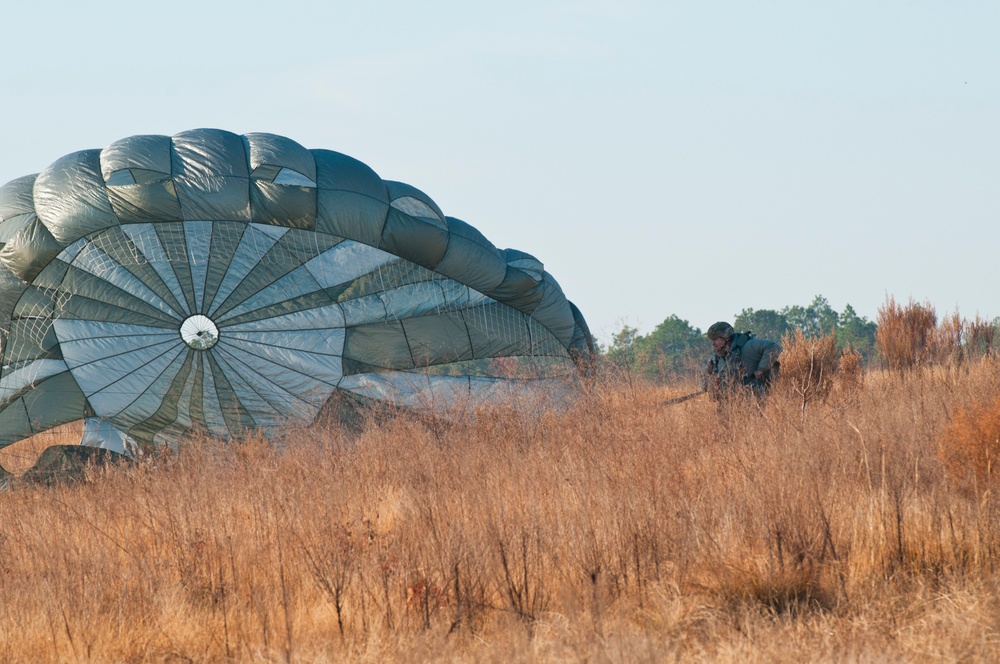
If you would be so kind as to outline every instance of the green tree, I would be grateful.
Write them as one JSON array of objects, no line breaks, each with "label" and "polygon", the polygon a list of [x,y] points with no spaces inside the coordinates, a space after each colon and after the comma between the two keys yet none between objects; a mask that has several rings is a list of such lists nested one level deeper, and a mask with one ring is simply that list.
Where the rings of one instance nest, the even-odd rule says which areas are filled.
[{"label": "green tree", "polygon": [[848,344],[853,348],[861,353],[863,357],[868,358],[873,354],[875,341],[876,323],[867,320],[867,318],[858,316],[851,304],[846,304],[844,311],[839,315],[836,331],[836,338],[838,346],[842,348]]},{"label": "green tree", "polygon": [[634,369],[636,362],[636,352],[637,354],[636,342],[639,337],[637,328],[624,324],[621,330],[614,334],[611,343],[604,351],[604,356],[616,366],[623,369]]},{"label": "green tree", "polygon": [[711,345],[698,328],[693,328],[687,320],[671,315],[657,326],[650,334],[635,341],[639,352],[636,359],[642,362],[641,372],[647,375],[663,378],[679,375],[690,368],[692,361],[711,350]]},{"label": "green tree", "polygon": [[792,329],[800,328],[806,337],[818,337],[836,330],[839,320],[837,312],[832,308],[826,298],[821,295],[817,295],[809,306],[803,307],[797,305],[784,308],[781,312]]},{"label": "green tree", "polygon": [[757,338],[780,341],[783,336],[792,329],[784,315],[777,311],[767,309],[757,310],[748,307],[738,314],[733,324],[735,329],[739,331],[752,331]]}]

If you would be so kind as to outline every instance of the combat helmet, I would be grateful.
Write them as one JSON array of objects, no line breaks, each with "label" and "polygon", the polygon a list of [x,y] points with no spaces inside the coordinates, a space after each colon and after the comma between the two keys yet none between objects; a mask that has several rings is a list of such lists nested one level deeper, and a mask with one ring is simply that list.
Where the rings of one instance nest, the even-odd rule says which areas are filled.
[{"label": "combat helmet", "polygon": [[734,328],[727,322],[719,321],[709,327],[706,333],[708,339],[713,340],[718,338],[727,339],[731,337],[735,334]]}]

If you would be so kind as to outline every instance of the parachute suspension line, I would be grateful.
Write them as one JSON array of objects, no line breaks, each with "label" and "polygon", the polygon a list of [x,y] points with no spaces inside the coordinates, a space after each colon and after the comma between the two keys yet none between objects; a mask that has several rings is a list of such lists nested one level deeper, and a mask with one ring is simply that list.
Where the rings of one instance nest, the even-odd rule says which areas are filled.
[{"label": "parachute suspension line", "polygon": [[[517,350],[517,354],[530,355],[532,351],[532,345],[530,341],[530,330],[524,330],[528,327],[526,316],[519,311],[505,305],[495,308],[496,324],[500,333],[499,335],[505,346],[513,346],[517,349],[517,340],[527,338],[528,342],[527,348]],[[523,335],[525,331],[529,332],[528,336]]]},{"label": "parachute suspension line", "polygon": [[491,326],[490,316],[486,305],[477,308],[477,315],[481,315],[483,331],[487,339],[493,339],[497,336]]},{"label": "parachute suspension line", "polygon": [[166,255],[149,225],[141,224],[132,224],[121,228],[125,252],[133,259],[135,266],[150,265],[156,262],[166,262]]},{"label": "parachute suspension line", "polygon": [[188,252],[183,233],[169,233],[165,239],[162,235],[158,238],[165,254],[164,259],[167,263],[181,265],[188,263]]},{"label": "parachute suspension line", "polygon": [[270,265],[273,259],[269,250],[274,245],[265,246],[262,242],[262,235],[258,232],[249,224],[247,224],[247,240],[254,255],[258,257],[258,263],[264,265]]},{"label": "parachute suspension line", "polygon": [[387,292],[385,275],[383,271],[384,267],[384,264],[380,262],[376,268],[379,282],[380,299],[381,299],[386,312],[386,321],[389,322],[394,319],[391,313],[390,301],[391,295]]},{"label": "parachute suspension line", "polygon": [[447,293],[443,283],[435,279],[434,284],[440,293],[440,297],[437,304],[435,306],[434,312],[436,315],[440,315],[450,310]]},{"label": "parachute suspension line", "polygon": [[73,259],[71,264],[99,278],[105,278],[112,274],[116,268],[120,267],[119,263],[111,257],[105,248],[92,242],[83,245],[80,251]]},{"label": "parachute suspension line", "polygon": [[[17,317],[11,320],[11,328],[18,327],[18,336],[23,340],[15,348],[5,342],[5,349],[3,375],[7,375],[11,367],[15,367],[24,362],[39,359],[39,355],[47,352],[46,338],[72,297],[71,293],[61,288],[38,287],[33,288],[37,294],[31,305],[27,306]],[[31,372],[22,380],[34,386],[42,367],[42,363],[25,366],[24,371]],[[10,354],[13,349],[15,354]]]},{"label": "parachute suspension line", "polygon": [[134,265],[138,266],[148,264],[148,259],[134,240],[123,232],[122,235],[123,239],[122,244],[123,253],[127,253],[132,260]]}]

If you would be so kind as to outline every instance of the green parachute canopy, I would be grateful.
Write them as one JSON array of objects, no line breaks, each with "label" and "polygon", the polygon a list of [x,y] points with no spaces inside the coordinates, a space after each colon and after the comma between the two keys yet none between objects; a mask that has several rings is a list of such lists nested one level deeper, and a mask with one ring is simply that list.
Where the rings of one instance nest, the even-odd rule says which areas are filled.
[{"label": "green parachute canopy", "polygon": [[410,185],[384,180],[362,162],[330,150],[309,150],[281,136],[199,129],[172,136],[131,136],[102,149],[67,154],[38,175],[20,178],[0,187],[0,327],[3,357],[0,372],[0,447],[63,424],[85,419],[84,443],[121,449],[133,444],[169,444],[195,428],[226,439],[252,428],[272,435],[289,423],[310,423],[332,398],[344,396],[416,407],[447,405],[466,395],[488,397],[497,387],[571,378],[593,355],[592,341],[584,319],[536,258],[519,250],[500,250],[469,224],[445,215],[430,197]]}]

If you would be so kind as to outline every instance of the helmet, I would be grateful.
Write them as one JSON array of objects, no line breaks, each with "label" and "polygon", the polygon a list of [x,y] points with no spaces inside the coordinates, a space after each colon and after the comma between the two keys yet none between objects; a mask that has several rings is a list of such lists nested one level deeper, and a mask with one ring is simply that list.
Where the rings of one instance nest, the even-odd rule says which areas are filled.
[{"label": "helmet", "polygon": [[719,338],[727,339],[733,336],[735,332],[734,328],[727,322],[719,321],[709,327],[706,333],[707,337],[712,340]]}]

